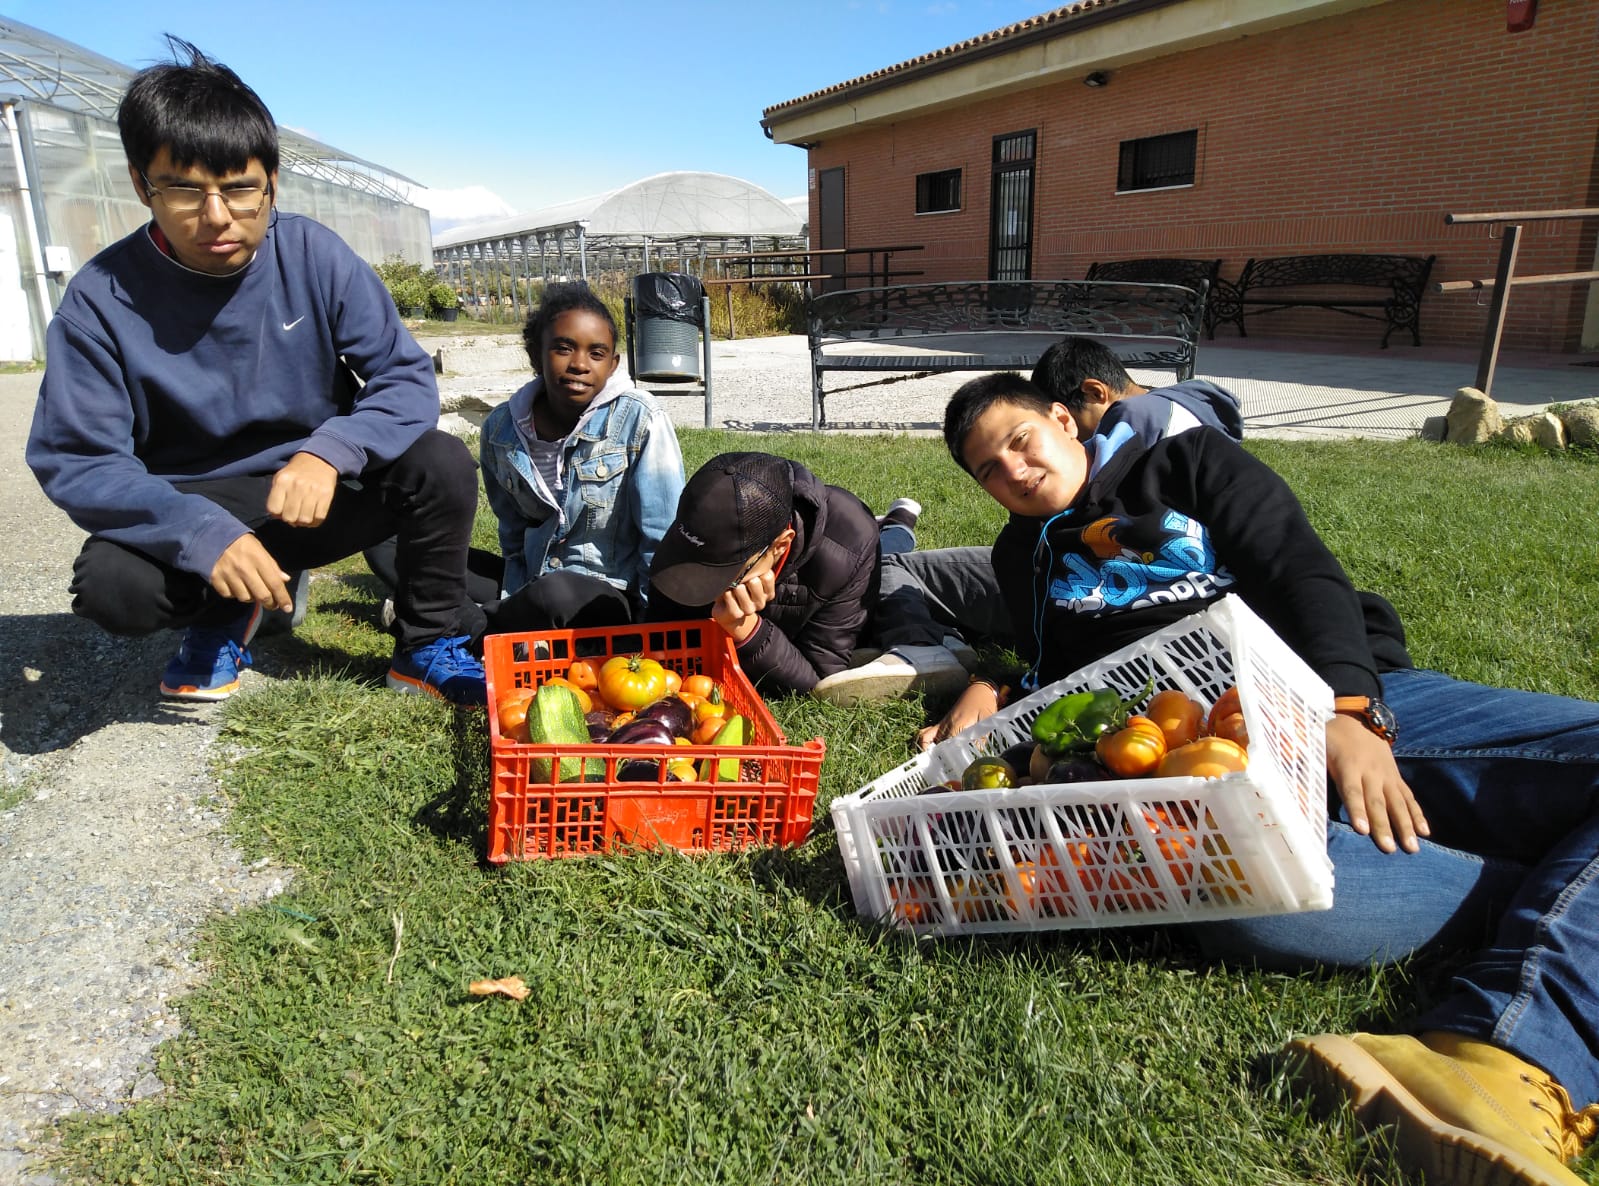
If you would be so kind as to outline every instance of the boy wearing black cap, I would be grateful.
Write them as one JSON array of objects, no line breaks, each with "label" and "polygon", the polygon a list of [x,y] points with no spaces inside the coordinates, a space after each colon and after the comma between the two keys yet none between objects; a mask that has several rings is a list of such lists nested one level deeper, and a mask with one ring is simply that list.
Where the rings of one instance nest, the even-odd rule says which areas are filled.
[{"label": "boy wearing black cap", "polygon": [[863,502],[848,491],[825,484],[801,464],[765,453],[728,453],[708,461],[686,484],[675,519],[654,555],[648,609],[650,619],[712,617],[734,640],[741,666],[764,691],[813,693],[839,703],[895,695],[912,690],[949,691],[967,682],[960,659],[943,643],[945,631],[924,614],[921,621],[895,621],[890,652],[863,667],[849,668],[850,657],[869,636],[881,585],[880,524]]}]

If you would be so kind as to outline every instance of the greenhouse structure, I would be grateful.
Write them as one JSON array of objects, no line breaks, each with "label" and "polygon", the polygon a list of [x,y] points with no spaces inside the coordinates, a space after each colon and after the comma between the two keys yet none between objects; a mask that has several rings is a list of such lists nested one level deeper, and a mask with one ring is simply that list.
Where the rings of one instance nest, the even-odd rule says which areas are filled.
[{"label": "greenhouse structure", "polygon": [[[6,143],[0,150],[0,362],[43,358],[45,327],[74,271],[99,251],[144,224],[149,216],[132,188],[115,121],[116,108],[134,70],[27,25],[0,16],[0,108]],[[418,183],[280,126],[279,209],[309,215],[335,230],[360,256],[375,264],[394,254],[425,265],[432,248],[428,211],[407,202],[405,194]]]},{"label": "greenhouse structure", "polygon": [[519,310],[520,295],[531,283],[562,279],[590,279],[606,273],[628,276],[651,271],[691,272],[705,278],[722,271],[720,256],[770,252],[796,252],[792,259],[767,270],[805,270],[806,224],[803,214],[765,189],[735,177],[708,172],[674,171],[648,177],[607,193],[526,213],[458,226],[435,237],[433,256],[436,270],[471,303],[504,304]]}]

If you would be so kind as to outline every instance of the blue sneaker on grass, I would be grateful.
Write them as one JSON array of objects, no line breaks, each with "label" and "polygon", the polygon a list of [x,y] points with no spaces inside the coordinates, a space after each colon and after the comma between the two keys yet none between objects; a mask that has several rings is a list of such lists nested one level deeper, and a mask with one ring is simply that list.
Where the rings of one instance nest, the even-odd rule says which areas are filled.
[{"label": "blue sneaker on grass", "polygon": [[483,665],[467,650],[468,636],[445,637],[405,653],[396,648],[386,682],[388,687],[406,693],[431,695],[459,705],[482,706],[486,703],[486,680]]},{"label": "blue sneaker on grass", "polygon": [[177,653],[166,667],[160,685],[161,694],[179,700],[211,702],[224,700],[241,687],[241,672],[253,664],[247,646],[259,627],[264,607],[254,602],[232,622],[218,627],[191,627],[186,630]]}]

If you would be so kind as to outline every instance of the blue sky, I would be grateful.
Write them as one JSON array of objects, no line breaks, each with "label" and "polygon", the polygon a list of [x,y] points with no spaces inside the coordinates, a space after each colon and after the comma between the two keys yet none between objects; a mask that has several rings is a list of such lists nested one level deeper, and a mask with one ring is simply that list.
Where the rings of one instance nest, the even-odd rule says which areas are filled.
[{"label": "blue sky", "polygon": [[743,0],[599,0],[589,4],[540,0],[389,0],[252,0],[237,4],[115,3],[104,0],[0,0],[4,14],[135,68],[165,57],[164,32],[186,38],[234,69],[260,93],[280,123],[410,177],[435,193],[419,198],[439,219],[524,210],[599,193],[658,172],[682,168],[734,174],[788,199],[805,193],[805,153],[767,141],[758,123],[764,108],[1056,8],[1017,0]]}]

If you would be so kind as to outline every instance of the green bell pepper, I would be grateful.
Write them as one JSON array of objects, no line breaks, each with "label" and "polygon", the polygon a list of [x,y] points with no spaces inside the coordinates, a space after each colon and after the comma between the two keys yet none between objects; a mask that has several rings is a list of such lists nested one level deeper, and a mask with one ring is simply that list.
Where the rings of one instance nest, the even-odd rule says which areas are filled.
[{"label": "green bell pepper", "polygon": [[1069,694],[1048,705],[1035,719],[1032,725],[1032,738],[1052,757],[1059,757],[1076,750],[1092,748],[1097,738],[1125,718],[1127,706],[1114,689],[1103,688]]}]

